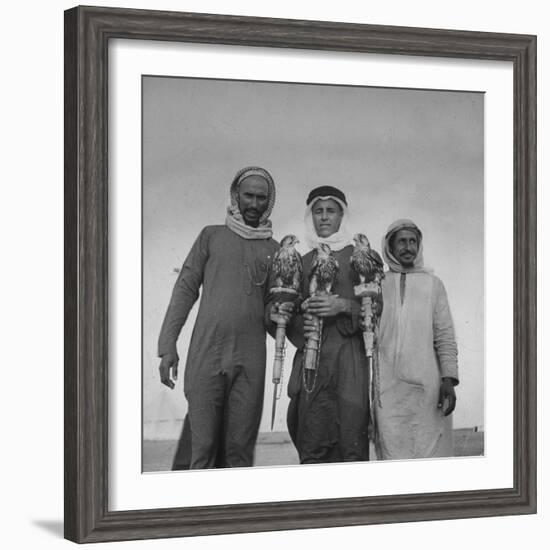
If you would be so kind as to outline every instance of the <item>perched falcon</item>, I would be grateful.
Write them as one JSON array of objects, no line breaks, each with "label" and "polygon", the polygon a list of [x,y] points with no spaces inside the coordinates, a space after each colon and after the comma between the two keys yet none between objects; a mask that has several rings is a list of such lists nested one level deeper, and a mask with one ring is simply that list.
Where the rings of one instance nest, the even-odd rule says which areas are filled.
[{"label": "perched falcon", "polygon": [[338,263],[333,254],[329,246],[322,242],[314,251],[313,258],[309,280],[309,290],[311,296],[324,293],[326,294],[330,293],[338,271],[339,267]]},{"label": "perched falcon", "polygon": [[383,266],[383,262],[378,253],[373,249],[371,249],[368,238],[363,234],[358,233],[353,238],[355,244],[353,252],[350,259],[351,267],[358,277],[361,284],[375,282],[380,283],[384,276]]},{"label": "perched falcon", "polygon": [[276,287],[280,288],[291,289],[297,292],[301,291],[302,271],[302,260],[300,255],[295,249],[295,245],[299,242],[295,235],[290,234],[284,237],[281,242],[281,246],[275,254],[273,258],[272,268]]}]

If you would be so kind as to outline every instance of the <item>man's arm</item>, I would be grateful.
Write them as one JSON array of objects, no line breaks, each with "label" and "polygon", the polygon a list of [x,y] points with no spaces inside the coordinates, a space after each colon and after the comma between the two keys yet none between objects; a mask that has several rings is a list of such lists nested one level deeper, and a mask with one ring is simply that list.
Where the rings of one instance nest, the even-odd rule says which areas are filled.
[{"label": "man's arm", "polygon": [[172,369],[172,377],[177,380],[177,368],[179,360],[176,343],[182,328],[186,321],[192,307],[198,298],[204,274],[204,270],[208,256],[208,236],[205,228],[201,232],[191,249],[182,267],[174,287],[169,305],[162,326],[158,342],[158,354],[162,359],[159,367],[161,382],[173,390],[174,384],[170,378],[170,369]]},{"label": "man's arm", "polygon": [[352,316],[360,313],[360,307],[358,303],[352,300],[339,297],[338,295],[332,294],[328,295],[316,295],[308,299],[307,304],[307,312],[321,317],[333,317],[341,315],[351,318]]},{"label": "man's arm", "polygon": [[343,336],[348,337],[352,336],[362,330],[360,325],[361,317],[361,308],[360,304],[357,300],[342,298],[336,295],[329,295],[325,296],[314,296],[308,300],[308,313],[325,318],[336,317],[336,327]]},{"label": "man's arm", "polygon": [[439,409],[444,406],[445,401],[447,401],[447,406],[443,411],[446,416],[452,413],[456,405],[456,396],[454,388],[459,382],[458,375],[458,364],[457,357],[458,353],[453,323],[446,292],[444,287],[440,280],[436,278],[435,287],[435,293],[433,321],[434,346],[436,353],[441,374],[441,381],[438,404]]}]

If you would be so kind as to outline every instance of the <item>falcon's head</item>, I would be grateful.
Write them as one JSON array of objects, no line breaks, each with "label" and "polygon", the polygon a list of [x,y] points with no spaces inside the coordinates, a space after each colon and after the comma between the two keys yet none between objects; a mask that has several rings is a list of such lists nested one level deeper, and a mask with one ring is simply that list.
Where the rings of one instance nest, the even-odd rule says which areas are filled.
[{"label": "falcon's head", "polygon": [[370,251],[370,244],[368,239],[365,234],[358,233],[354,235],[353,240],[355,244],[356,249],[365,249],[369,251]]},{"label": "falcon's head", "polygon": [[299,241],[298,238],[294,235],[293,234],[289,234],[282,239],[281,243],[281,247],[289,248],[294,247],[297,243],[298,245]]},{"label": "falcon's head", "polygon": [[332,252],[330,247],[328,244],[324,243],[320,243],[318,246],[317,251],[317,256],[320,260],[325,259],[331,256]]}]

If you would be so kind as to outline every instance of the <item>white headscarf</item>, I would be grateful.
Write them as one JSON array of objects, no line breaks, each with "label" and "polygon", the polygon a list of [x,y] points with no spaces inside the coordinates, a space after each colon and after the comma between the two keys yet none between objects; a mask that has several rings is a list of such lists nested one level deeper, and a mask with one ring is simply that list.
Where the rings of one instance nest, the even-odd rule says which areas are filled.
[{"label": "white headscarf", "polygon": [[[276,191],[273,179],[267,170],[259,167],[247,167],[240,170],[233,179],[230,190],[230,198],[231,204],[227,207],[226,224],[229,229],[240,236],[246,239],[267,239],[272,237],[272,225],[269,219],[275,202]],[[238,198],[239,186],[244,179],[253,175],[260,176],[267,182],[268,188],[268,205],[265,211],[260,218],[258,227],[253,227],[246,224],[240,211],[238,203]]]},{"label": "white headscarf", "polygon": [[[398,219],[389,226],[385,236],[382,241],[382,248],[384,259],[389,267],[390,271],[398,273],[413,273],[417,272],[432,273],[432,269],[424,267],[423,253],[422,234],[420,230],[413,221],[406,219]],[[418,252],[412,267],[404,267],[395,257],[391,251],[390,245],[392,236],[397,232],[404,229],[412,231],[417,235],[418,245]]]},{"label": "white headscarf", "polygon": [[[340,199],[334,196],[329,195],[325,196],[316,197],[306,208],[304,219],[305,225],[305,243],[312,249],[317,248],[322,243],[329,245],[332,251],[337,251],[341,250],[347,246],[352,244],[352,235],[349,226],[349,221],[350,217],[347,205]],[[326,200],[331,199],[337,202],[342,208],[343,214],[339,230],[335,233],[326,238],[318,236],[314,227],[312,209],[315,203],[320,200]]]}]

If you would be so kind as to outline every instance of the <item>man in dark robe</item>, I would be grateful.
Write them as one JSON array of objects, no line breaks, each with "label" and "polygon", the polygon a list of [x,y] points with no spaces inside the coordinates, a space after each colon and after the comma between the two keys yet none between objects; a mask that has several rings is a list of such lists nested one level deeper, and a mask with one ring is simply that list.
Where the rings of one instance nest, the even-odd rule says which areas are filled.
[{"label": "man in dark robe", "polygon": [[279,245],[272,238],[270,216],[275,200],[275,187],[270,174],[262,168],[250,167],[238,172],[231,185],[231,201],[225,225],[204,227],[185,260],[175,285],[159,338],[158,353],[161,358],[160,373],[161,382],[172,389],[177,375],[178,355],[175,343],[202,286],[201,301],[188,352],[184,378],[184,390],[188,403],[188,412],[174,464],[175,469],[185,468],[188,460],[190,469],[221,467],[251,466],[262,411],[266,360],[264,310],[269,262]]},{"label": "man in dark robe", "polygon": [[[344,193],[330,185],[313,189],[307,200],[306,221],[306,243],[313,249],[323,242],[329,245],[340,268],[332,288],[332,295],[311,297],[287,325],[287,336],[297,349],[288,386],[290,402],[287,414],[287,425],[293,442],[297,449],[301,463],[313,463],[368,460],[368,372],[360,325],[361,306],[354,294],[350,260],[353,250],[351,236],[347,227],[348,208]],[[303,362],[305,338],[315,327],[317,318],[323,318],[323,327],[319,362],[312,389],[304,384]],[[312,266],[313,250],[303,256],[304,282],[302,296],[308,297],[309,276]],[[268,319],[275,320],[284,304],[268,304]]]}]

